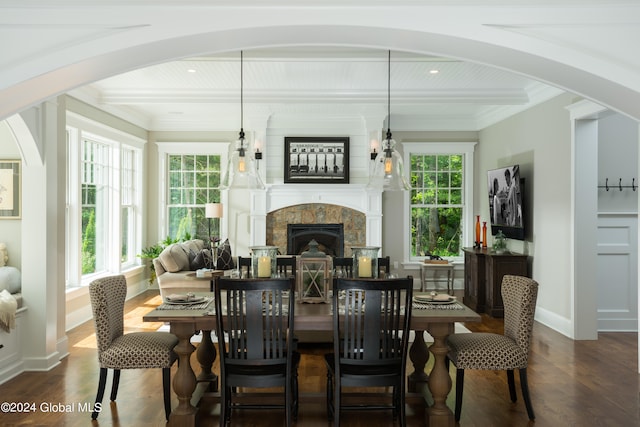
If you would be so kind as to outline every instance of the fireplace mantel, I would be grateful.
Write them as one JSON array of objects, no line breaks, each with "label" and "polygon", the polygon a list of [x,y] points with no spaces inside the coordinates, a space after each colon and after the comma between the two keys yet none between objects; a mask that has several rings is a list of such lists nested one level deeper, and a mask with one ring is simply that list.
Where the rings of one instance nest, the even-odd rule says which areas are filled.
[{"label": "fireplace mantel", "polygon": [[268,213],[286,207],[308,203],[316,203],[331,204],[348,207],[363,212],[366,216],[366,245],[371,246],[381,246],[382,240],[382,191],[370,189],[364,184],[276,184],[268,185],[265,191],[251,191],[251,220],[252,226],[251,245],[264,245],[266,241],[266,217]]}]

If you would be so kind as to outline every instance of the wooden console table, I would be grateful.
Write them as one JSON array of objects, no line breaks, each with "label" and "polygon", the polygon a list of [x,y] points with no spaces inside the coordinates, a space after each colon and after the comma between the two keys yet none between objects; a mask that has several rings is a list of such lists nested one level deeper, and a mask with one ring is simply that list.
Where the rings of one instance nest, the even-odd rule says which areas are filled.
[{"label": "wooden console table", "polygon": [[502,279],[504,275],[516,275],[530,277],[528,273],[528,255],[511,252],[498,254],[489,249],[463,248],[465,259],[464,292],[464,304],[479,313],[484,312],[494,317],[504,317],[504,307],[501,292]]}]

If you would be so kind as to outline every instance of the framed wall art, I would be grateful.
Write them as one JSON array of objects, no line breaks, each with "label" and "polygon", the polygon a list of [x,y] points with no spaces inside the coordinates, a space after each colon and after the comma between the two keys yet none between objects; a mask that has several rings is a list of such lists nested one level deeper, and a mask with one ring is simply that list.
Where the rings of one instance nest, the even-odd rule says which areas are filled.
[{"label": "framed wall art", "polygon": [[21,164],[21,160],[0,160],[0,219],[19,219],[21,216],[21,173],[20,168]]},{"label": "framed wall art", "polygon": [[285,137],[285,160],[284,183],[349,183],[349,137]]}]

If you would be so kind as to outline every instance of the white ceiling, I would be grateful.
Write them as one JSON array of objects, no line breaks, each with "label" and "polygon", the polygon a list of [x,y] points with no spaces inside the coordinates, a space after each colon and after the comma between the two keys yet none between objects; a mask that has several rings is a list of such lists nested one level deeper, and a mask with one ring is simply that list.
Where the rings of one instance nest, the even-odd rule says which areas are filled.
[{"label": "white ceiling", "polygon": [[[357,48],[295,47],[248,50],[243,53],[243,98],[245,128],[279,114],[358,116],[380,121],[381,128],[387,113],[388,79],[388,51]],[[562,92],[543,84],[496,68],[444,58],[391,51],[390,91],[392,126],[407,130],[478,130]],[[177,130],[240,129],[240,51],[222,54],[183,59],[136,70],[105,79],[70,93],[128,119],[150,130]]]},{"label": "white ceiling", "polygon": [[[237,129],[239,120],[239,51],[245,49],[245,122],[264,121],[277,114],[312,114],[359,115],[375,123],[386,115],[386,49],[392,49],[391,103],[392,128],[419,130],[477,130],[559,93],[548,84],[640,120],[640,56],[633,54],[640,35],[640,2],[634,0],[394,0],[155,0],[4,0],[0,2],[0,114],[0,120],[64,93],[72,94],[150,130],[191,129]],[[427,73],[434,65],[441,71],[437,76]],[[188,75],[183,69],[193,66],[197,73]]]}]

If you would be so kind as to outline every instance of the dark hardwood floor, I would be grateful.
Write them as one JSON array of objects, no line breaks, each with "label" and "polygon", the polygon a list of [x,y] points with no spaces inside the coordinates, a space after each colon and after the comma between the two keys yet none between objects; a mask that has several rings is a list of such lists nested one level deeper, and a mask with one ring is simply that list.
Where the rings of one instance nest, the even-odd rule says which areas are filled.
[{"label": "dark hardwood floor", "polygon": [[[536,322],[534,329],[533,345],[530,357],[529,379],[532,402],[537,416],[535,423],[529,422],[520,394],[518,379],[518,402],[511,404],[506,383],[506,375],[502,372],[468,371],[465,376],[465,395],[460,426],[625,426],[640,425],[637,333],[601,333],[597,341],[573,341]],[[122,372],[117,402],[109,403],[110,377],[98,422],[92,422],[85,407],[94,402],[98,379],[98,367],[93,322],[90,321],[68,332],[70,353],[56,368],[48,372],[31,372],[22,374],[0,386],[0,402],[26,403],[35,411],[16,413],[0,412],[0,426],[165,426],[160,370],[135,370]],[[330,349],[327,345],[301,345],[303,357],[299,375],[301,398],[298,426],[328,426],[324,399],[326,376],[322,354]],[[126,332],[157,329],[161,324],[143,323],[141,317],[160,303],[157,291],[150,290],[126,303]],[[283,418],[278,411],[244,411],[233,415],[234,426],[283,426]],[[394,425],[389,413],[357,412],[344,415],[344,426],[373,427]],[[424,409],[418,397],[411,397],[407,405],[408,426],[424,426]],[[503,321],[484,316],[482,324],[466,324],[472,331],[501,331]],[[218,425],[218,408],[216,402],[203,406],[202,425]],[[447,404],[454,408],[453,389]],[[173,407],[178,403],[173,395]]]}]

